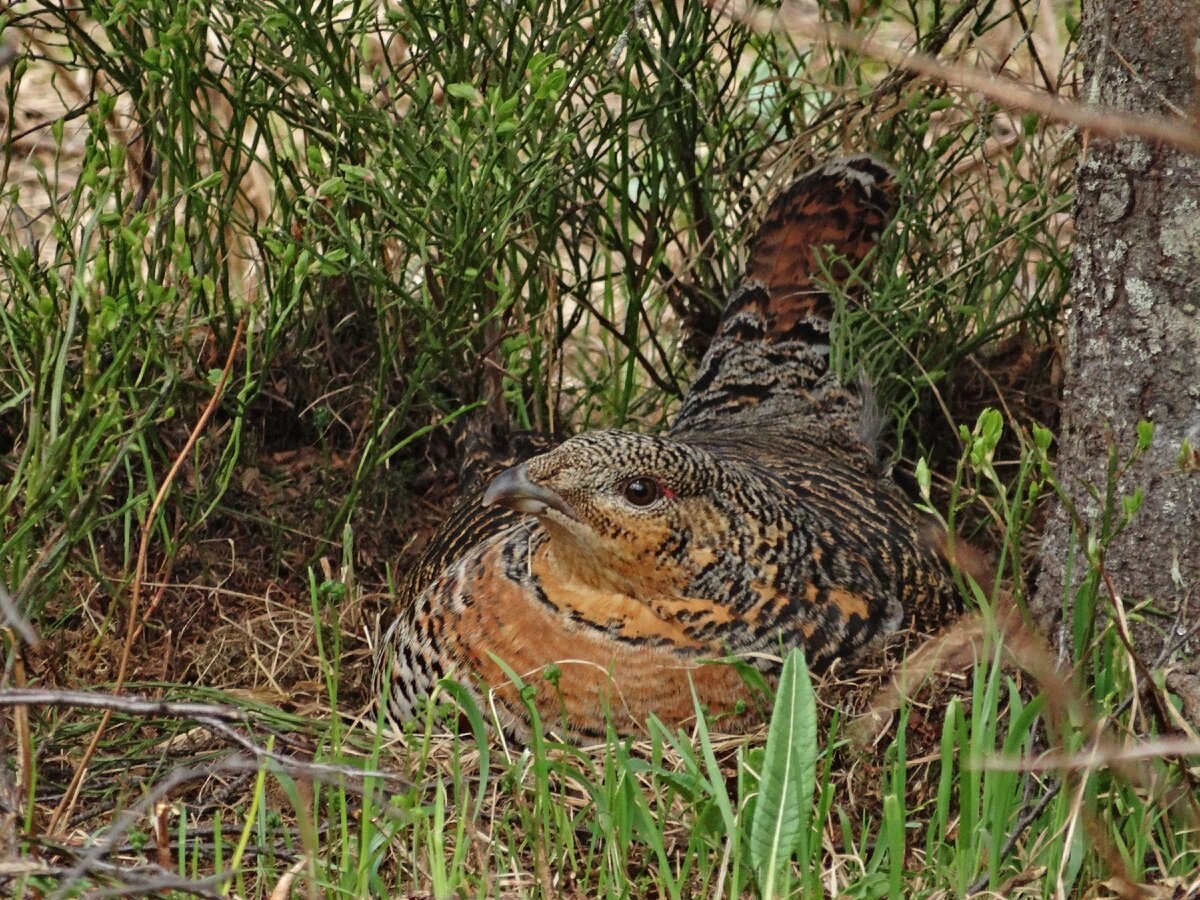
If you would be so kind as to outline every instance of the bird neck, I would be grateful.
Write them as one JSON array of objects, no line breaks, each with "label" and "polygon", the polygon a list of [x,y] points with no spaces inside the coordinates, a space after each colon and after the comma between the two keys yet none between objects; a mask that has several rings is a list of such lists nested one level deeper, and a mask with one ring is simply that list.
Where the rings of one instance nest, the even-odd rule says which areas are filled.
[{"label": "bird neck", "polygon": [[638,576],[647,574],[646,567],[631,566],[629,561],[613,553],[605,544],[604,540],[588,529],[570,526],[551,521],[544,521],[543,526],[549,538],[543,546],[543,563],[555,578],[566,584],[573,584],[584,590],[607,592],[635,596],[645,593],[647,587]]}]

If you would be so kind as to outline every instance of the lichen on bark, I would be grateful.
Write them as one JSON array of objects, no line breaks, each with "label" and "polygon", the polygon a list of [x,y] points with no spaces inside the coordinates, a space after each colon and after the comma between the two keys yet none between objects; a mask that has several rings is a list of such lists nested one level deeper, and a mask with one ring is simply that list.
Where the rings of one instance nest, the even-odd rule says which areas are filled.
[{"label": "lichen on bark", "polygon": [[[1147,599],[1154,601],[1135,637],[1147,664],[1166,663],[1162,650],[1175,644],[1181,658],[1197,656],[1200,638],[1179,645],[1188,629],[1200,627],[1200,471],[1188,462],[1187,447],[1200,447],[1200,156],[1138,138],[1104,139],[1082,133],[1077,185],[1073,304],[1068,334],[1062,433],[1059,440],[1058,480],[1073,500],[1087,528],[1095,528],[1100,509],[1085,487],[1094,484],[1104,496],[1109,446],[1125,457],[1135,445],[1138,421],[1154,422],[1153,445],[1122,478],[1117,490],[1125,494],[1144,488],[1145,503],[1106,553],[1105,571],[1127,607]],[[1135,4],[1118,0],[1084,0],[1080,54],[1085,61],[1081,94],[1090,104],[1197,122],[1196,71],[1196,8],[1192,0],[1154,0]],[[1088,535],[1072,534],[1068,516],[1061,506],[1053,513],[1045,535],[1037,607],[1048,618],[1062,611],[1074,593],[1065,583],[1071,546]]]}]

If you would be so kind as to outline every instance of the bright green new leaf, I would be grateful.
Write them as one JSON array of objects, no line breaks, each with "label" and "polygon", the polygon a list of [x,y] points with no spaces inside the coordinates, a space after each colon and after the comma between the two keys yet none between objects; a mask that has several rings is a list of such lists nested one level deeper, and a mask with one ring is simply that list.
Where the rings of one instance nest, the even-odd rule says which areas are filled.
[{"label": "bright green new leaf", "polygon": [[798,647],[790,652],[784,664],[769,726],[757,801],[750,828],[750,857],[759,878],[763,896],[769,898],[775,895],[775,879],[797,849],[811,816],[815,786],[817,749],[817,716],[815,698],[803,653]]}]

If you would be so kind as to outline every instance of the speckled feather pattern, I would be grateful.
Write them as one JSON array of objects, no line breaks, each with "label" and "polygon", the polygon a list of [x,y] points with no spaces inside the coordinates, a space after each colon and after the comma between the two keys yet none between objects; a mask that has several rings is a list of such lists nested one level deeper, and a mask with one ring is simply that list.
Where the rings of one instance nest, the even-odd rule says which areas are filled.
[{"label": "speckled feather pattern", "polygon": [[[830,248],[839,259],[829,272],[837,279],[863,263],[885,226],[893,206],[891,172],[867,156],[829,161],[798,179],[771,204],[752,246],[746,269],[672,428],[662,437],[611,430],[582,434],[549,450],[545,442],[530,442],[516,482],[552,504],[527,515],[503,505],[481,505],[487,479],[476,477],[403,585],[377,663],[378,686],[390,717],[407,719],[440,678],[452,674],[498,710],[505,728],[519,738],[527,732],[527,712],[496,659],[503,660],[535,690],[537,708],[548,726],[575,742],[601,738],[610,720],[620,732],[636,732],[651,714],[675,725],[694,717],[693,693],[730,730],[759,722],[763,711],[734,667],[708,661],[738,655],[770,676],[782,651],[802,645],[814,667],[857,660],[882,637],[908,623],[931,629],[955,611],[957,598],[942,543],[893,482],[875,470],[876,447],[863,431],[864,401],[828,371],[831,300],[818,284],[817,248]],[[651,485],[650,502],[630,502],[629,484]]]}]

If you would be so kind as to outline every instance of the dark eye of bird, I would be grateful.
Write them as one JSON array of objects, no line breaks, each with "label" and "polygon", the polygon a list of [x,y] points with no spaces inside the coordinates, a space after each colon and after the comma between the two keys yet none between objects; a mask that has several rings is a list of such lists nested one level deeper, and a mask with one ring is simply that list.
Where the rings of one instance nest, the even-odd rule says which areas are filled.
[{"label": "dark eye of bird", "polygon": [[661,493],[658,482],[653,479],[645,477],[635,477],[626,482],[623,489],[624,497],[633,505],[643,507],[650,505],[658,499]]}]

